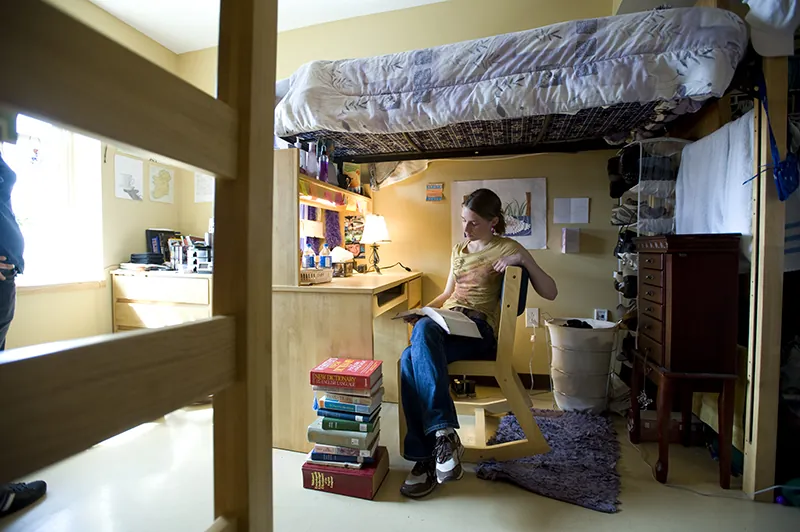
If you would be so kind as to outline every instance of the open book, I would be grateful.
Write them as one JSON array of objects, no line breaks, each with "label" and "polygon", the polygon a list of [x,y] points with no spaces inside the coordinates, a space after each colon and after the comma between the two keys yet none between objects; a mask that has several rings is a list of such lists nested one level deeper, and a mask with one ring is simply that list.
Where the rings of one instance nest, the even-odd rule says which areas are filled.
[{"label": "open book", "polygon": [[413,309],[399,313],[392,319],[403,319],[410,316],[429,317],[444,329],[448,334],[467,337],[478,338],[482,337],[476,324],[462,313],[444,309],[439,309],[428,307],[424,307],[419,309]]}]

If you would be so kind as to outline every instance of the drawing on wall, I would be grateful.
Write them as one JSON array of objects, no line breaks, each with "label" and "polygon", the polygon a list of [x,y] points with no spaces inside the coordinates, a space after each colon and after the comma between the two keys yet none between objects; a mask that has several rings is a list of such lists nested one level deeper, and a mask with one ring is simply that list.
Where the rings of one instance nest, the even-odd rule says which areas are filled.
[{"label": "drawing on wall", "polygon": [[547,249],[547,228],[546,223],[547,199],[545,178],[523,178],[521,179],[504,179],[454,182],[451,205],[451,220],[453,245],[464,240],[461,213],[463,201],[471,192],[481,188],[486,188],[495,192],[501,199],[506,226],[506,236],[512,238],[528,249]]},{"label": "drawing on wall", "polygon": [[345,248],[353,254],[356,259],[363,255],[363,246],[359,244],[363,235],[364,226],[365,220],[363,216],[359,215],[353,216],[344,216],[344,226]]},{"label": "drawing on wall", "polygon": [[149,168],[150,184],[150,197],[151,201],[166,203],[174,203],[174,171],[168,168],[158,165],[150,164]]},{"label": "drawing on wall", "polygon": [[214,177],[213,176],[200,173],[195,173],[194,180],[195,192],[194,203],[211,203],[214,201],[215,185]]},{"label": "drawing on wall", "polygon": [[144,186],[143,173],[143,161],[122,155],[115,155],[115,195],[117,198],[135,201],[143,201],[143,190]]}]

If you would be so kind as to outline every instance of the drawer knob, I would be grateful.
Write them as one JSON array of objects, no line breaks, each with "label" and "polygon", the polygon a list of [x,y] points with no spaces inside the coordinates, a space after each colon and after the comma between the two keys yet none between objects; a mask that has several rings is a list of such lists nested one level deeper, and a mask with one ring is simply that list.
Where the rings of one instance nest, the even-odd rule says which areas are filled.
[{"label": "drawer knob", "polygon": [[649,264],[653,262],[653,260],[648,258],[648,259],[645,260],[645,262]]},{"label": "drawer knob", "polygon": [[649,330],[650,328],[650,326],[649,325],[645,325],[644,328],[644,329]]},{"label": "drawer knob", "polygon": [[647,275],[644,277],[648,280],[652,280],[653,278],[653,276],[651,275]]},{"label": "drawer knob", "polygon": [[646,294],[648,296],[653,296],[653,292],[651,291],[647,291]]}]

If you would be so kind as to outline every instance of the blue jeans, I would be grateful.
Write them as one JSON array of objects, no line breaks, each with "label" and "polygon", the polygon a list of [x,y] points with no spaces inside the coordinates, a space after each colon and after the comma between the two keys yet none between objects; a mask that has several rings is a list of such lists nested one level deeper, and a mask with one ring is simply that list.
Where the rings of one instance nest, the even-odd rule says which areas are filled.
[{"label": "blue jeans", "polygon": [[404,458],[414,461],[430,459],[434,451],[436,430],[447,428],[459,428],[455,407],[449,392],[450,382],[447,365],[452,362],[463,360],[493,360],[496,356],[496,340],[492,329],[485,321],[475,320],[483,339],[449,335],[430,318],[425,317],[415,324],[411,338],[411,345],[404,350],[401,359],[401,394],[407,429],[404,445]]},{"label": "blue jeans", "polygon": [[15,282],[12,278],[11,280],[0,281],[0,351],[5,350],[6,337],[12,320],[14,316],[16,295]]}]

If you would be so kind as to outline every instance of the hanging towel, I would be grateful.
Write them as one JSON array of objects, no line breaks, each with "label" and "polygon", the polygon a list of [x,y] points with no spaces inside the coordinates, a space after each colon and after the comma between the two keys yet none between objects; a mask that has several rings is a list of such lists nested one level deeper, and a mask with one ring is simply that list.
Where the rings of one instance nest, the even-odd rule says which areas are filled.
[{"label": "hanging towel", "polygon": [[742,234],[741,248],[744,272],[749,268],[752,243],[752,202],[754,181],[750,180],[754,172],[753,145],[754,112],[751,110],[740,118],[724,126],[710,135],[683,148],[676,189],[676,233],[681,234],[736,233]]}]

